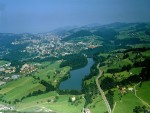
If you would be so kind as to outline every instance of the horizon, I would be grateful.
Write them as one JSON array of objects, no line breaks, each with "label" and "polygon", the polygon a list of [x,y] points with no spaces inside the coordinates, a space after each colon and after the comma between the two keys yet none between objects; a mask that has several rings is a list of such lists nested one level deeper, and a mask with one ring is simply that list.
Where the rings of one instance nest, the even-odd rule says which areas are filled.
[{"label": "horizon", "polygon": [[146,24],[150,24],[150,22],[112,22],[114,23],[101,24],[97,23],[93,23],[80,26],[73,25],[71,26],[64,26],[52,29],[47,31],[41,32],[0,32],[0,34],[41,34],[48,33],[52,33],[56,31],[56,32],[60,30],[60,31],[65,29],[69,29],[69,30],[77,28],[81,28],[86,26],[91,27],[99,26],[100,27],[109,25],[114,24],[119,24],[117,23],[124,24],[141,24],[145,23]]},{"label": "horizon", "polygon": [[67,0],[59,1],[59,2],[52,0],[51,1],[47,0],[43,1],[37,0],[21,0],[23,1],[17,0],[10,1],[8,0],[0,0],[0,32],[3,33],[40,33],[49,32],[56,29],[71,26],[77,26],[79,27],[96,23],[103,25],[109,24],[117,22],[126,23],[141,23],[150,22],[150,15],[149,11],[150,9],[149,4],[150,6],[150,1],[148,0],[139,1],[133,0],[125,0],[127,1],[119,0],[115,0],[111,1],[107,0],[73,0],[71,1]]}]

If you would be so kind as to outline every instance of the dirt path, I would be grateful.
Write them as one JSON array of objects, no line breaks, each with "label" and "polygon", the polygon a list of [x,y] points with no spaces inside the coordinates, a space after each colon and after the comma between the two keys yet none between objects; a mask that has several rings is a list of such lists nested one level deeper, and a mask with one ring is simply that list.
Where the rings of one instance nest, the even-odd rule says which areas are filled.
[{"label": "dirt path", "polygon": [[112,110],[112,113],[114,112],[117,102],[115,102]]},{"label": "dirt path", "polygon": [[147,106],[150,108],[150,105],[137,95],[136,85],[137,86],[142,82],[140,82],[134,86],[134,93],[136,97],[137,98],[141,101]]}]

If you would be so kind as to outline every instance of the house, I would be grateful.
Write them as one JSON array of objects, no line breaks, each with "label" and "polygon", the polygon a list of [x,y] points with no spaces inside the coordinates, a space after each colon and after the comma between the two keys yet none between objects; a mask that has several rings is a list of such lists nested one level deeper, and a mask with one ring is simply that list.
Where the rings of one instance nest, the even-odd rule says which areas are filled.
[{"label": "house", "polygon": [[0,81],[0,86],[6,83],[7,82]]},{"label": "house", "polygon": [[0,104],[0,111],[4,111],[13,110],[15,109],[12,107],[10,107],[3,105]]},{"label": "house", "polygon": [[4,79],[5,76],[0,76],[1,81],[3,79]]},{"label": "house", "polygon": [[126,88],[124,87],[121,88],[121,93],[127,93],[126,90]]},{"label": "house", "polygon": [[133,91],[133,88],[131,87],[127,89],[130,91]]},{"label": "house", "polygon": [[5,71],[5,68],[1,67],[0,70],[1,71]]},{"label": "house", "polygon": [[14,75],[10,78],[14,79],[18,79],[20,76],[21,75]]},{"label": "house", "polygon": [[30,73],[34,71],[36,71],[36,66],[31,64],[24,64],[20,70],[20,73]]},{"label": "house", "polygon": [[85,108],[84,109],[83,113],[91,113],[91,111],[89,109]]},{"label": "house", "polygon": [[24,64],[21,69],[21,71],[27,69],[31,67],[27,64]]},{"label": "house", "polygon": [[8,67],[12,64],[10,63],[4,65],[7,67]]},{"label": "house", "polygon": [[10,79],[10,77],[6,77],[5,76],[4,81],[9,81]]},{"label": "house", "polygon": [[93,45],[92,45],[91,45],[87,48],[91,48],[92,49],[97,47]]},{"label": "house", "polygon": [[76,99],[76,98],[74,95],[71,99],[73,103]]}]

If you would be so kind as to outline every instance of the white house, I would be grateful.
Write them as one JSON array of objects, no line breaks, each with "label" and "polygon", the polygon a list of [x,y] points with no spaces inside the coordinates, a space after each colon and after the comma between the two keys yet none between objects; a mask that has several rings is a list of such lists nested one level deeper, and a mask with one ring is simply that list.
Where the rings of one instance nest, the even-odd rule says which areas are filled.
[{"label": "white house", "polygon": [[10,78],[14,79],[18,79],[20,76],[21,75],[14,75]]}]

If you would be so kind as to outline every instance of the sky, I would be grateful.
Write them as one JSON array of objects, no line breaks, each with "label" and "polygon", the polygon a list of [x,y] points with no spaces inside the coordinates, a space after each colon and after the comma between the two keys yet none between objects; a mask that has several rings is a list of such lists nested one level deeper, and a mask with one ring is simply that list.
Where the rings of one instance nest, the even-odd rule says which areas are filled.
[{"label": "sky", "polygon": [[150,22],[150,0],[0,0],[0,32],[3,33],[23,33],[28,32],[30,33],[47,32],[57,28],[68,26],[81,26],[91,24],[93,23],[106,24],[117,22],[127,22],[125,23],[131,22],[129,23],[136,22]]}]

